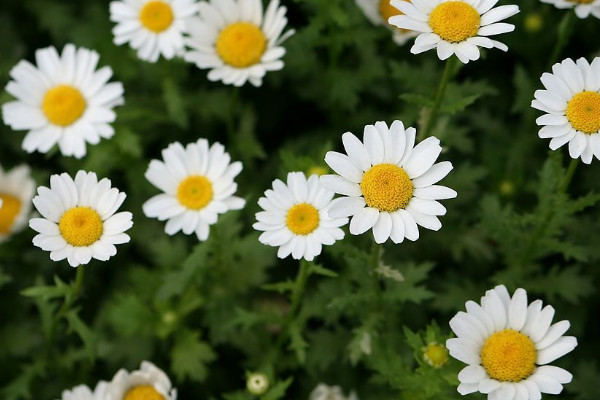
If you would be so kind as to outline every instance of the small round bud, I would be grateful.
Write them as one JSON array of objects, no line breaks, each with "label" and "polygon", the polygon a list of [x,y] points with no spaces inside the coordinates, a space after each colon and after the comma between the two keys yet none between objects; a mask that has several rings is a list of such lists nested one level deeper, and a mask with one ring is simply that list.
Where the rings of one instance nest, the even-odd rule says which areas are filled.
[{"label": "small round bud", "polygon": [[544,21],[541,15],[537,13],[531,13],[527,15],[526,15],[524,20],[524,24],[525,30],[529,33],[536,33],[538,32],[542,29]]},{"label": "small round bud", "polygon": [[266,375],[262,373],[252,373],[248,375],[246,384],[247,390],[251,393],[255,395],[262,395],[267,391],[269,387],[269,383],[268,379]]},{"label": "small round bud", "polygon": [[423,349],[423,358],[425,362],[434,368],[441,368],[448,360],[448,350],[443,346],[435,342],[427,344],[429,345]]}]

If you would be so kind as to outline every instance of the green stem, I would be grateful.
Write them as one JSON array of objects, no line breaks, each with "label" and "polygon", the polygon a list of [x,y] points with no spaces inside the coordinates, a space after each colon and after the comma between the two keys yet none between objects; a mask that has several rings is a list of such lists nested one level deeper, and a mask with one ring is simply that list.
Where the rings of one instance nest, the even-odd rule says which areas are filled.
[{"label": "green stem", "polygon": [[378,309],[381,303],[381,296],[382,296],[378,269],[380,264],[381,252],[381,246],[374,241],[373,242],[372,247],[371,272],[374,290],[377,301]]},{"label": "green stem", "polygon": [[448,83],[453,72],[457,57],[451,56],[446,62],[442,77],[436,92],[433,108],[431,110],[426,121],[424,124],[424,128],[418,133],[421,139],[431,136],[431,131],[433,128],[437,118],[440,106],[444,96]]},{"label": "green stem", "polygon": [[560,193],[565,193],[571,181],[573,176],[576,169],[579,164],[579,158],[574,158],[576,159],[572,159],[566,172],[558,187],[559,194]]},{"label": "green stem", "polygon": [[553,64],[557,62],[562,51],[566,45],[573,31],[575,16],[574,12],[571,10],[566,10],[564,15],[559,24],[558,32],[558,36],[553,49],[549,60],[549,64],[547,69],[549,70]]}]

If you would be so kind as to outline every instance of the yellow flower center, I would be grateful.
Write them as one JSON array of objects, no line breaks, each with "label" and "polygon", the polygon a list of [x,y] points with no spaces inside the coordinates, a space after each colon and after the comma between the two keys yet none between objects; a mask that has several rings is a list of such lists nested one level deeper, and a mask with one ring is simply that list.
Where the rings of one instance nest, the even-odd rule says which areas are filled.
[{"label": "yellow flower center", "polygon": [[307,203],[300,203],[291,207],[288,212],[286,218],[286,225],[295,235],[307,235],[314,231],[319,225],[320,219],[318,210],[313,206]]},{"label": "yellow flower center", "polygon": [[491,378],[499,381],[518,382],[530,376],[534,372],[537,353],[534,344],[530,338],[523,334],[513,329],[506,329],[497,332],[490,336],[483,345],[480,355],[483,366]]},{"label": "yellow flower center", "polygon": [[360,184],[363,195],[368,206],[376,208],[382,211],[392,212],[402,208],[405,208],[412,197],[413,191],[413,186],[412,182],[403,168],[392,164],[378,164],[366,171]]},{"label": "yellow flower center", "polygon": [[152,386],[148,385],[139,385],[141,386],[136,386],[129,390],[126,394],[123,400],[165,400],[164,396],[157,392]]},{"label": "yellow flower center", "polygon": [[454,43],[461,42],[476,35],[479,29],[481,16],[474,7],[462,1],[449,1],[439,4],[431,13],[429,19],[429,24],[432,30],[444,40]]},{"label": "yellow flower center", "polygon": [[155,33],[159,33],[162,32],[170,27],[174,19],[173,11],[170,5],[162,1],[150,1],[143,6],[139,14],[139,19],[142,25],[147,29]]},{"label": "yellow flower center", "polygon": [[600,129],[600,93],[589,91],[584,91],[575,95],[568,103],[566,111],[566,116],[573,127],[577,130],[587,134],[592,134],[598,132]]},{"label": "yellow flower center", "polygon": [[47,91],[43,99],[42,105],[42,109],[47,119],[53,124],[65,127],[70,125],[79,119],[84,112],[87,105],[85,99],[79,90],[72,86],[68,85],[59,85]]},{"label": "yellow flower center", "polygon": [[181,205],[189,209],[195,210],[199,210],[205,207],[213,198],[213,191],[212,184],[206,177],[198,175],[194,175],[186,178],[179,184],[177,192],[177,198]]},{"label": "yellow flower center", "polygon": [[448,360],[448,353],[447,349],[443,346],[437,343],[430,343],[425,349],[423,355],[424,360],[431,366],[435,368],[439,368],[443,366]]},{"label": "yellow flower center", "polygon": [[73,246],[78,247],[88,246],[99,240],[103,232],[103,222],[99,214],[94,210],[88,207],[83,207],[79,206],[67,210],[61,217],[59,223],[59,230],[64,239]]},{"label": "yellow flower center", "polygon": [[229,25],[222,30],[219,35],[216,42],[216,49],[219,55],[224,62],[236,68],[244,68],[259,62],[266,48],[266,38],[261,29],[252,23],[244,22],[238,22]]},{"label": "yellow flower center", "polygon": [[0,206],[0,234],[8,234],[10,231],[15,220],[18,215],[21,208],[21,201],[16,197],[12,195],[0,193],[0,198],[2,201],[2,206]]},{"label": "yellow flower center", "polygon": [[[390,0],[380,0],[379,5],[379,11],[381,16],[387,25],[393,28],[404,32],[408,32],[410,30],[398,28],[388,23],[390,17],[398,15],[403,15],[403,13],[394,7],[390,4]],[[409,2],[411,0],[403,0]]]}]

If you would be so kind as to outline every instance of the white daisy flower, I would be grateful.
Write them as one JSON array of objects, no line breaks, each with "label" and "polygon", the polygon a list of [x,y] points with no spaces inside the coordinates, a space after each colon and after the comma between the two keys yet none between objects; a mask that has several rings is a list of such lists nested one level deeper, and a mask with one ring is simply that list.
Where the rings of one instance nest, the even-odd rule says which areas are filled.
[{"label": "white daisy flower", "polygon": [[543,73],[541,80],[546,90],[537,90],[531,106],[546,113],[537,119],[536,123],[542,127],[538,134],[540,138],[551,138],[549,146],[553,151],[569,142],[569,155],[575,159],[581,157],[582,161],[587,164],[591,163],[593,156],[600,159],[600,58],[595,58],[591,64],[582,57],[576,63],[571,59],[567,59],[552,66],[552,73]]},{"label": "white daisy flower", "polygon": [[448,340],[446,344],[451,356],[469,365],[458,374],[459,381],[458,392],[463,395],[479,391],[488,395],[488,400],[539,400],[542,393],[557,394],[562,391],[562,385],[570,382],[573,376],[564,369],[548,364],[573,350],[577,345],[576,337],[562,335],[571,327],[569,322],[565,320],[551,324],[555,311],[552,306],[548,305],[542,308],[542,300],[537,300],[528,305],[526,291],[518,288],[511,298],[505,286],[501,285],[485,293],[480,305],[472,301],[466,303],[466,312],[460,312],[450,321],[450,325],[457,337]]},{"label": "white daisy flower", "polygon": [[562,9],[566,9],[573,8],[576,15],[581,19],[586,18],[591,14],[596,18],[600,18],[600,0],[540,0],[544,3],[553,4],[557,8]]},{"label": "white daisy flower", "polygon": [[[388,21],[390,17],[401,14],[401,12],[391,5],[389,0],[355,0],[357,5],[363,12],[373,25],[380,26],[382,25],[389,29],[393,32],[393,40],[399,45],[403,45],[410,39],[415,37],[419,34],[410,30],[398,28],[389,24]],[[406,2],[411,0],[402,0]]]},{"label": "white daisy flower", "polygon": [[211,147],[206,139],[200,139],[196,142],[189,144],[184,148],[182,144],[175,142],[162,151],[163,161],[152,160],[145,174],[147,180],[165,193],[154,196],[143,205],[144,215],[163,221],[167,220],[165,231],[169,236],[181,231],[187,235],[194,233],[201,242],[209,237],[209,226],[217,223],[218,215],[231,210],[238,210],[244,208],[245,200],[234,195],[237,189],[234,179],[242,170],[242,163],[238,161],[231,163],[231,158],[220,143],[215,143]]},{"label": "white daisy flower", "polygon": [[111,181],[105,178],[98,181],[96,174],[92,172],[78,171],[74,181],[68,174],[52,175],[50,179],[50,188],[42,186],[37,189],[38,194],[33,200],[34,205],[43,218],[32,218],[28,225],[39,234],[34,237],[33,244],[50,253],[50,259],[57,262],[66,258],[72,267],[89,263],[92,257],[103,262],[116,254],[115,245],[129,242],[130,237],[123,232],[132,227],[132,214],[128,212],[115,213],[127,196],[115,188],[111,188]]},{"label": "white daisy flower", "polygon": [[170,380],[166,374],[152,363],[147,361],[143,361],[139,370],[130,372],[124,369],[119,370],[115,375],[111,381],[105,395],[101,400],[176,400],[177,396],[177,391],[173,388]]},{"label": "white daisy flower", "polygon": [[167,59],[171,59],[182,54],[184,49],[184,34],[186,34],[186,20],[197,14],[199,6],[196,0],[124,0],[122,1],[111,1],[110,6],[110,19],[118,24],[113,28],[114,42],[117,46],[129,43],[132,48],[136,50],[138,58],[151,62],[156,62],[161,55]]},{"label": "white daisy flower", "polygon": [[341,240],[344,236],[344,231],[339,228],[348,222],[347,218],[339,217],[333,218],[327,212],[331,204],[334,193],[320,186],[318,175],[312,175],[308,178],[301,172],[290,172],[287,176],[287,184],[278,179],[273,182],[273,190],[265,190],[265,197],[261,197],[258,202],[264,211],[258,212],[256,216],[257,222],[253,226],[256,230],[264,231],[259,238],[261,243],[278,248],[278,258],[285,258],[291,254],[294,259],[304,259],[311,261],[322,252],[322,245],[331,245],[337,240]]},{"label": "white daisy flower", "polygon": [[394,121],[390,127],[383,122],[365,126],[364,130],[363,143],[349,131],[341,136],[347,155],[331,151],[326,154],[325,161],[338,175],[325,175],[320,178],[321,184],[325,187],[347,197],[336,199],[329,210],[329,215],[333,217],[352,217],[350,224],[350,234],[359,235],[372,228],[376,243],[384,243],[389,237],[395,243],[400,243],[406,238],[413,241],[418,239],[419,235],[417,224],[427,229],[436,230],[441,229],[441,223],[437,217],[446,213],[446,209],[437,200],[457,197],[456,192],[448,187],[434,185],[447,175],[453,167],[451,163],[447,161],[434,164],[442,149],[437,138],[431,136],[415,146],[416,130],[412,127],[405,129],[402,122]]},{"label": "white daisy flower", "polygon": [[287,24],[286,7],[279,5],[279,0],[272,0],[263,15],[263,8],[261,0],[211,0],[200,4],[200,16],[189,21],[188,26],[190,37],[186,39],[186,44],[191,50],[187,51],[184,57],[186,61],[194,63],[201,69],[210,69],[208,76],[209,81],[219,81],[236,86],[242,86],[248,81],[255,86],[260,86],[267,71],[281,70],[285,64],[281,61],[286,49],[280,45],[283,41],[293,34],[293,30],[282,33]]},{"label": "white daisy flower", "polygon": [[480,55],[479,47],[490,48],[497,48],[504,51],[509,50],[505,44],[487,37],[513,31],[515,26],[501,21],[520,12],[517,5],[505,5],[493,8],[499,0],[414,0],[410,2],[399,0],[391,0],[391,4],[405,14],[391,17],[389,23],[399,28],[422,32],[416,39],[410,52],[417,54],[436,48],[438,56],[441,60],[447,59],[454,54],[464,63],[479,59]]},{"label": "white daisy flower", "polygon": [[29,167],[22,165],[5,172],[0,165],[0,242],[6,240],[10,235],[19,231],[26,225],[31,213],[31,201],[35,192],[35,183],[31,177]]},{"label": "white daisy flower", "polygon": [[93,392],[87,385],[80,385],[68,390],[63,391],[61,396],[61,400],[104,400],[108,387],[108,382],[100,381],[96,387]]},{"label": "white daisy flower", "polygon": [[124,91],[121,82],[107,83],[112,75],[111,67],[106,66],[96,70],[99,57],[97,52],[83,48],[78,49],[72,44],[68,44],[64,47],[61,57],[53,46],[36,51],[37,68],[27,61],[22,60],[9,72],[12,79],[6,86],[6,90],[18,100],[3,104],[2,109],[4,123],[14,130],[29,130],[21,146],[29,153],[36,151],[47,153],[57,142],[63,155],[81,158],[86,154],[86,143],[97,144],[101,138],[110,139],[115,133],[110,124],[117,118],[113,108],[124,103],[123,95]]},{"label": "white daisy flower", "polygon": [[311,393],[308,400],[358,400],[357,395],[352,391],[348,397],[344,397],[342,389],[340,386],[329,386],[321,382]]}]

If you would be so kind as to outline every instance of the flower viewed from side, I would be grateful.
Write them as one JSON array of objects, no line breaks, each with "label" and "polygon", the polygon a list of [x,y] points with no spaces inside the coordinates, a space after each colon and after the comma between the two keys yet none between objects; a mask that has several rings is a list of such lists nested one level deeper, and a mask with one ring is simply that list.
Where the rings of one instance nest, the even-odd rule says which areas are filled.
[{"label": "flower viewed from side", "polygon": [[111,188],[111,181],[105,178],[98,181],[96,174],[92,172],[79,171],[74,180],[68,174],[52,175],[50,179],[50,188],[42,186],[37,189],[38,195],[32,199],[34,205],[43,218],[32,218],[28,225],[39,234],[34,237],[33,244],[50,253],[50,257],[54,262],[66,259],[73,268],[88,263],[93,258],[104,262],[117,253],[115,245],[129,242],[130,238],[125,232],[133,225],[131,212],[116,212],[127,196],[115,188]]},{"label": "flower viewed from side", "polygon": [[576,15],[581,19],[586,18],[591,14],[595,17],[600,19],[600,0],[540,0],[545,3],[553,4],[556,8],[563,9],[568,9],[573,8]]},{"label": "flower viewed from side", "polygon": [[181,231],[187,235],[195,233],[199,241],[205,241],[209,235],[209,226],[216,223],[219,215],[230,210],[238,210],[244,208],[245,200],[234,195],[237,189],[234,179],[242,170],[242,163],[238,161],[231,163],[230,155],[226,153],[223,145],[216,143],[210,146],[206,139],[200,139],[196,142],[189,144],[184,148],[182,144],[175,142],[162,151],[163,161],[152,160],[145,174],[146,179],[156,187],[165,192],[149,199],[143,206],[144,215],[163,221],[167,220],[165,231],[169,236]]},{"label": "flower viewed from side", "polygon": [[4,241],[12,234],[21,230],[26,225],[31,213],[31,201],[35,192],[35,183],[30,176],[30,170],[28,166],[22,165],[5,172],[0,165],[0,242]]},{"label": "flower viewed from side", "polygon": [[501,285],[487,291],[480,304],[470,301],[466,303],[466,312],[460,312],[450,320],[450,326],[457,337],[447,340],[446,344],[451,356],[468,365],[458,375],[459,381],[458,392],[463,395],[479,391],[488,395],[488,399],[517,400],[539,400],[542,393],[557,394],[562,391],[562,385],[570,382],[573,376],[564,369],[548,364],[573,350],[577,345],[576,337],[562,335],[571,327],[569,322],[565,320],[552,324],[555,311],[552,306],[548,305],[542,308],[542,300],[536,300],[529,305],[525,289],[517,289],[511,298],[505,286]]},{"label": "flower viewed from side", "polygon": [[108,387],[108,382],[100,381],[93,392],[88,386],[84,385],[80,385],[68,390],[63,391],[61,396],[61,400],[104,400],[105,398]]},{"label": "flower viewed from side", "polygon": [[376,243],[384,243],[389,237],[395,243],[400,243],[406,238],[413,241],[419,238],[418,224],[427,229],[436,230],[441,229],[441,223],[437,217],[446,213],[446,209],[436,200],[454,198],[457,194],[454,190],[435,184],[446,176],[453,167],[451,163],[447,161],[434,164],[442,149],[438,138],[430,137],[415,146],[416,130],[412,127],[405,129],[401,121],[394,121],[390,127],[383,122],[365,126],[364,130],[363,143],[349,131],[341,136],[347,155],[331,151],[326,154],[325,161],[336,174],[321,176],[320,181],[323,186],[346,197],[336,199],[329,210],[329,215],[335,218],[352,216],[350,224],[350,233],[357,236],[372,228]]},{"label": "flower viewed from side", "polygon": [[261,197],[258,202],[264,211],[258,212],[256,216],[257,222],[253,226],[256,230],[263,231],[259,239],[263,244],[279,248],[278,253],[278,258],[285,258],[291,254],[294,259],[303,259],[311,261],[322,252],[322,245],[331,245],[337,240],[341,240],[344,236],[344,232],[340,227],[348,223],[348,219],[343,217],[332,218],[328,213],[334,193],[320,186],[318,175],[312,175],[308,178],[301,172],[290,172],[287,176],[287,184],[278,179],[273,182],[273,189],[265,190],[265,197]]},{"label": "flower viewed from side", "polygon": [[54,47],[36,50],[37,68],[27,61],[22,60],[9,72],[12,79],[6,86],[6,91],[18,99],[6,103],[2,106],[3,122],[14,130],[29,130],[21,146],[29,153],[36,151],[46,153],[57,143],[62,155],[80,158],[86,154],[86,143],[98,144],[101,138],[110,139],[114,134],[114,130],[110,124],[115,121],[116,115],[113,108],[124,103],[123,95],[124,91],[121,82],[107,83],[112,75],[111,67],[106,66],[96,70],[99,57],[97,52],[67,44],[60,56]]},{"label": "flower viewed from side", "polygon": [[538,134],[540,138],[551,138],[549,146],[553,151],[569,142],[569,155],[574,159],[580,157],[584,163],[590,164],[594,156],[600,160],[600,58],[595,58],[590,65],[583,57],[575,62],[571,59],[567,59],[552,66],[552,73],[544,73],[540,78],[546,90],[537,90],[531,106],[547,114],[537,118],[536,123],[542,127]]},{"label": "flower viewed from side", "polygon": [[[408,40],[417,36],[417,33],[406,29],[400,29],[388,23],[390,17],[401,14],[401,12],[391,5],[389,0],[355,0],[358,6],[369,20],[373,24],[377,26],[383,25],[393,32],[393,39],[397,44],[401,45],[405,44]],[[411,0],[402,0],[406,2]]]},{"label": "flower viewed from side", "polygon": [[279,5],[279,0],[271,0],[264,14],[261,0],[212,0],[200,3],[200,13],[198,18],[191,19],[188,23],[189,36],[186,40],[186,45],[191,49],[185,53],[185,60],[194,63],[201,69],[210,69],[208,76],[209,81],[219,81],[236,86],[243,86],[247,81],[257,87],[262,85],[262,80],[267,71],[281,70],[284,64],[281,59],[285,53],[285,48],[281,46],[282,42],[294,33],[292,29],[282,34],[287,24],[286,7]]},{"label": "flower viewed from side", "polygon": [[121,1],[111,1],[110,6],[110,19],[118,24],[113,28],[114,42],[118,46],[128,43],[137,53],[138,58],[150,62],[156,62],[161,55],[167,59],[171,59],[182,54],[184,49],[184,34],[186,34],[186,20],[197,14],[199,6],[196,0],[125,0]]},{"label": "flower viewed from side", "polygon": [[321,382],[311,393],[308,400],[358,400],[357,395],[352,391],[348,397],[343,396],[342,388],[339,386],[329,386]]},{"label": "flower viewed from side", "polygon": [[119,370],[112,379],[107,389],[104,397],[98,400],[177,400],[177,391],[173,388],[170,380],[166,374],[152,363],[147,361],[142,361],[140,369],[130,372],[124,369]]},{"label": "flower viewed from side", "polygon": [[479,59],[480,55],[479,47],[490,48],[497,48],[507,52],[508,47],[504,44],[487,37],[513,31],[515,26],[501,21],[518,13],[520,8],[516,5],[506,5],[494,7],[499,0],[421,0],[409,2],[400,0],[391,0],[391,4],[405,15],[392,16],[388,22],[395,27],[421,32],[410,51],[415,55],[436,48],[439,59],[446,60],[454,54],[464,63]]}]

